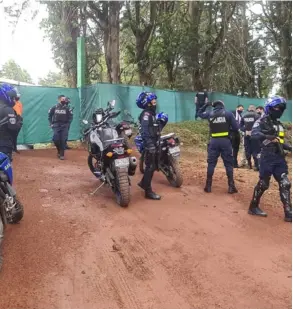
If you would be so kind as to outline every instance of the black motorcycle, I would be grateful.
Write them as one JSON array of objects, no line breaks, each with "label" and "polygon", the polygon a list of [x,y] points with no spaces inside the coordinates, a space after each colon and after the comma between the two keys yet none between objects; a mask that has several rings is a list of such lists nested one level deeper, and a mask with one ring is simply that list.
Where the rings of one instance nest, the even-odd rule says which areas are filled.
[{"label": "black motorcycle", "polygon": [[[158,152],[156,156],[156,170],[162,172],[166,177],[170,184],[174,187],[182,187],[183,179],[179,163],[180,149],[180,143],[179,138],[175,136],[175,133],[169,133],[171,134],[161,136],[158,149]],[[143,145],[142,139],[139,134],[135,139],[135,143],[138,150],[141,154],[139,166],[141,173],[144,173],[145,165],[145,151]]]},{"label": "black motorcycle", "polygon": [[125,142],[128,148],[132,148],[130,141],[131,138],[133,134],[133,128],[138,128],[138,123],[136,122],[135,121],[131,114],[126,110],[125,109],[124,113],[126,116],[131,118],[131,120],[124,120],[119,123],[116,127],[119,137],[124,138],[125,140]]},{"label": "black motorcycle", "polygon": [[[88,165],[92,173],[104,184],[108,184],[114,192],[118,204],[123,207],[127,207],[130,201],[130,176],[134,176],[137,164],[135,157],[131,157],[132,149],[128,148],[124,139],[119,137],[115,128],[111,123],[111,119],[116,118],[121,112],[111,112],[115,105],[115,101],[108,102],[107,109],[98,109],[93,116],[94,121],[88,129],[84,131],[83,135],[88,145]],[[86,124],[88,123],[85,119],[83,122]]]}]

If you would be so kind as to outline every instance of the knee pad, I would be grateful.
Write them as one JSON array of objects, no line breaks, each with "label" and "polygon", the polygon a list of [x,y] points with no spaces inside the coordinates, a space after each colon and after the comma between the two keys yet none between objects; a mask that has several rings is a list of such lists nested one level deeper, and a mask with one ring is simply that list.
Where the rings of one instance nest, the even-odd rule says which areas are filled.
[{"label": "knee pad", "polygon": [[263,191],[267,190],[269,187],[269,179],[265,178],[264,179],[260,179],[258,184],[259,188]]},{"label": "knee pad", "polygon": [[291,184],[288,178],[287,174],[283,173],[281,176],[281,178],[279,182],[280,187],[288,190],[289,189],[291,188]]}]

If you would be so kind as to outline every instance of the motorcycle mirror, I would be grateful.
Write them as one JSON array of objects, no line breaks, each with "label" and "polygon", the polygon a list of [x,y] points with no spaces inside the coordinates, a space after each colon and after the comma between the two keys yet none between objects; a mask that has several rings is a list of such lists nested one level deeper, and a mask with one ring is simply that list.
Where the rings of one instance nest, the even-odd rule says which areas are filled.
[{"label": "motorcycle mirror", "polygon": [[112,108],[114,108],[114,107],[116,103],[116,102],[117,101],[113,100],[109,102],[108,101],[108,105]]},{"label": "motorcycle mirror", "polygon": [[81,121],[85,124],[88,124],[88,121],[87,120],[83,120]]}]

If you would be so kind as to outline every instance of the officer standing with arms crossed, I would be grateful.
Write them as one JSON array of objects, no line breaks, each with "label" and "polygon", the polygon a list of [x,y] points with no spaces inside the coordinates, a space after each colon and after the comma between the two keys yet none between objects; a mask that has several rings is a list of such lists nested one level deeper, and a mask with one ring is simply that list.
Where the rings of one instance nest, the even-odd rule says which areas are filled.
[{"label": "officer standing with arms crossed", "polygon": [[59,103],[51,108],[48,113],[48,118],[50,125],[54,132],[53,141],[57,149],[57,155],[60,160],[64,160],[64,155],[66,144],[66,140],[68,136],[68,132],[69,126],[73,116],[66,103],[66,97],[63,95],[59,95],[58,98]]},{"label": "officer standing with arms crossed", "polygon": [[204,189],[205,192],[210,193],[212,185],[212,180],[215,168],[217,164],[218,158],[221,154],[225,167],[228,180],[228,193],[232,194],[238,192],[236,188],[234,183],[233,172],[233,163],[232,146],[230,138],[230,131],[234,132],[238,131],[239,127],[234,116],[231,112],[225,110],[223,102],[218,100],[212,103],[213,111],[205,111],[208,105],[209,104],[205,104],[199,111],[199,116],[204,119],[208,119],[209,123],[211,139],[208,145],[208,155],[207,164],[208,162],[206,185]]},{"label": "officer standing with arms crossed", "polygon": [[263,194],[269,187],[271,175],[273,175],[279,186],[280,197],[283,204],[284,212],[284,220],[288,222],[292,222],[292,207],[290,193],[291,184],[288,178],[288,167],[285,159],[284,150],[292,151],[292,146],[285,144],[284,139],[285,136],[283,124],[278,120],[282,115],[286,108],[286,101],[283,97],[277,96],[273,96],[265,102],[265,116],[256,121],[252,129],[252,138],[255,138],[261,142],[261,148],[259,172],[259,181],[255,187],[251,203],[248,212],[250,214],[265,217],[268,215],[258,207]]},{"label": "officer standing with arms crossed", "polygon": [[142,179],[138,184],[145,192],[145,197],[149,199],[155,200],[159,200],[162,198],[160,196],[153,192],[152,188],[151,183],[156,166],[156,157],[158,148],[158,144],[160,136],[160,126],[156,118],[156,102],[157,96],[153,93],[141,92],[136,100],[137,106],[143,110],[139,117],[139,121],[141,125],[141,137],[142,137],[145,150],[145,170],[144,175]]},{"label": "officer standing with arms crossed", "polygon": [[12,86],[8,84],[0,84],[0,152],[5,153],[10,159],[12,162],[12,153],[14,149],[15,145],[15,134],[20,130],[21,126],[21,122],[19,121],[13,108],[15,104],[15,98],[17,97],[17,93],[16,89]]},{"label": "officer standing with arms crossed", "polygon": [[246,113],[242,116],[241,123],[241,129],[244,133],[244,139],[245,155],[248,163],[249,169],[253,169],[252,168],[251,156],[253,156],[254,163],[254,167],[257,171],[258,169],[258,160],[256,154],[253,150],[254,146],[254,144],[256,144],[252,138],[251,140],[251,136],[252,128],[256,120],[261,117],[256,113],[255,109],[256,110],[254,105],[250,105]]}]

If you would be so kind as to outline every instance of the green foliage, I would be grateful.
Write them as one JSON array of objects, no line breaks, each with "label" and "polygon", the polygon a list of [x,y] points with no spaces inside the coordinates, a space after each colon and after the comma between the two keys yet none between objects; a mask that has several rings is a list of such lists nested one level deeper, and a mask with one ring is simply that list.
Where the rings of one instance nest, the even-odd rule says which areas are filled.
[{"label": "green foliage", "polygon": [[66,78],[63,74],[59,72],[60,73],[53,72],[49,72],[46,77],[42,78],[40,78],[38,82],[40,86],[55,87],[68,87],[68,82],[67,84]]},{"label": "green foliage", "polygon": [[173,133],[171,132],[176,133],[182,143],[187,146],[202,147],[202,148],[206,147],[207,143],[209,139],[209,129],[208,122],[206,121],[186,121],[186,122],[167,124],[167,125],[163,130],[162,134]]},{"label": "green foliage", "polygon": [[26,70],[21,68],[14,60],[9,60],[3,65],[0,71],[0,77],[6,78],[8,79],[12,79],[17,81],[29,83],[33,83],[32,80],[31,76],[29,74]]}]

